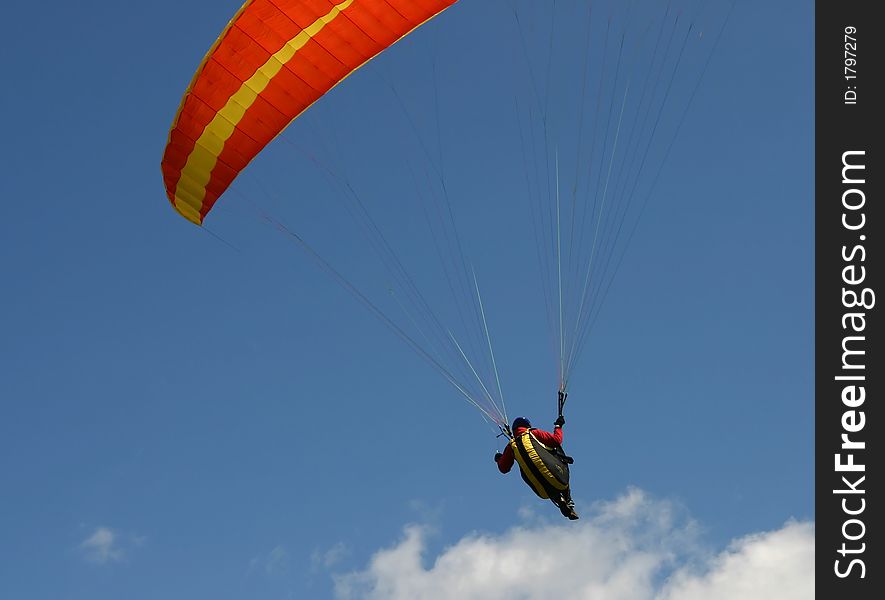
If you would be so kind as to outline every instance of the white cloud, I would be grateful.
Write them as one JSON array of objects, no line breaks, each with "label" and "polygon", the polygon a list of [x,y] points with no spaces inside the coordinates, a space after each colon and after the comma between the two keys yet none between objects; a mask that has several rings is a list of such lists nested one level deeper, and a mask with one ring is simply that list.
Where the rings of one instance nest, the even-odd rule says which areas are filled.
[{"label": "white cloud", "polygon": [[105,564],[111,562],[117,562],[123,559],[124,553],[119,542],[119,535],[114,531],[107,527],[98,527],[90,536],[80,543],[79,548],[88,561],[100,564]]},{"label": "white cloud", "polygon": [[350,550],[343,542],[339,542],[324,551],[318,549],[313,552],[311,556],[311,569],[314,573],[322,568],[328,569],[339,563],[349,555]]},{"label": "white cloud", "polygon": [[277,572],[288,572],[289,555],[283,546],[277,545],[270,552],[265,563],[265,569],[268,574],[271,574]]},{"label": "white cloud", "polygon": [[709,561],[706,572],[697,573],[684,568],[674,575],[660,596],[660,600],[705,600],[711,598],[719,600],[742,600],[748,598],[759,600],[774,598],[781,600],[800,600],[814,597],[813,565],[814,561],[814,531],[812,523],[791,521],[778,531],[750,535],[733,542],[728,549]]},{"label": "white cloud", "polygon": [[285,574],[289,572],[290,556],[287,550],[281,545],[277,545],[265,555],[257,556],[250,560],[248,572],[251,573],[258,569],[262,569],[266,575]]},{"label": "white cloud", "polygon": [[701,543],[697,525],[672,503],[653,499],[640,490],[632,489],[618,499],[597,505],[577,522],[535,523],[519,526],[499,535],[471,533],[430,560],[425,559],[429,529],[418,525],[406,526],[403,539],[393,546],[377,551],[363,570],[335,576],[335,590],[338,598],[428,599],[528,599],[556,597],[581,599],[632,600],[768,599],[789,600],[814,597],[814,533],[812,523],[787,522],[780,530],[741,538],[719,553],[710,553]]}]

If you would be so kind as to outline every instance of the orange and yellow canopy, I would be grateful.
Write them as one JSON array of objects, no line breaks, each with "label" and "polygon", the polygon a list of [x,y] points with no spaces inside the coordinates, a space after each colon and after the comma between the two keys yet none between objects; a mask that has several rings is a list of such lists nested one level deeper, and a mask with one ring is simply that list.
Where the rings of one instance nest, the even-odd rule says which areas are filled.
[{"label": "orange and yellow canopy", "polygon": [[242,6],[204,58],[182,100],[172,126],[161,166],[168,198],[179,214],[198,225],[243,168],[282,130],[316,100],[360,66],[457,0],[249,0]]}]

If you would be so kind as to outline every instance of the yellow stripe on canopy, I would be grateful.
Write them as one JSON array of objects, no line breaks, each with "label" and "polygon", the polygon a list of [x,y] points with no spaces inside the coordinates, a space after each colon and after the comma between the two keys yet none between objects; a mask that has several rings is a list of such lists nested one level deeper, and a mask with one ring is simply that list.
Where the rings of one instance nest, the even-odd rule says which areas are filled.
[{"label": "yellow stripe on canopy", "polygon": [[211,174],[225,145],[245,114],[268,84],[308,41],[316,35],[355,0],[345,0],[335,6],[289,41],[266,61],[228,100],[224,107],[216,114],[200,136],[188,158],[175,191],[175,208],[186,218],[198,224],[202,221],[200,213]]}]

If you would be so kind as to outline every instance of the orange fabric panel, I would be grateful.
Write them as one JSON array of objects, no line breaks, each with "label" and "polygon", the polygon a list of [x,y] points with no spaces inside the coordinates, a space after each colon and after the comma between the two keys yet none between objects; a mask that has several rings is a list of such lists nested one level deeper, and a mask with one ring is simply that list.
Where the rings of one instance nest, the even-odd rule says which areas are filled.
[{"label": "orange fabric panel", "polygon": [[170,133],[161,165],[168,198],[181,214],[198,224],[237,175],[275,136],[317,99],[360,66],[419,25],[451,5],[457,0],[252,0],[245,3],[205,57],[184,96]]}]

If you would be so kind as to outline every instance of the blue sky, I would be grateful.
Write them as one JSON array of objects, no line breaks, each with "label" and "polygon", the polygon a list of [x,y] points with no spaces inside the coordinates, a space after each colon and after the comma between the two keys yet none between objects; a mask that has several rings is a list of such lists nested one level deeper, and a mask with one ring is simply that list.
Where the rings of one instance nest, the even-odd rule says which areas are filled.
[{"label": "blue sky", "polygon": [[[158,166],[171,119],[198,62],[239,5],[237,1],[161,1],[115,8],[96,2],[9,6],[1,59],[9,84],[0,101],[8,118],[2,145],[0,376],[0,596],[14,598],[236,598],[431,597],[457,580],[449,565],[462,564],[463,584],[488,595],[482,573],[467,573],[478,555],[513,561],[507,552],[542,537],[573,561],[560,568],[601,565],[582,580],[553,569],[542,574],[580,590],[631,578],[645,587],[608,587],[609,597],[688,598],[740,580],[741,568],[772,573],[758,585],[785,585],[810,578],[813,549],[813,12],[807,2],[737,2],[695,96],[690,79],[673,91],[674,116],[692,99],[688,111],[570,381],[565,434],[580,521],[569,526],[514,475],[499,476],[491,458],[503,442],[454,389],[285,236],[260,218],[266,212],[296,231],[366,294],[385,303],[389,277],[343,209],[340,181],[351,182],[447,323],[453,310],[436,266],[439,256],[420,230],[415,196],[440,187],[433,170],[440,170],[482,292],[509,416],[524,414],[545,428],[555,419],[555,377],[530,220],[517,112],[525,118],[531,88],[509,2],[463,0],[343,83],[295,123],[252,164],[205,222],[212,236],[178,217],[166,201]],[[550,67],[551,90],[566,105],[580,97],[565,60]],[[556,56],[580,56],[580,40],[564,25]],[[543,49],[544,23],[525,22],[527,46]],[[712,2],[704,23],[721,23],[728,4]],[[568,131],[569,115],[550,109],[551,130]],[[707,54],[697,49],[685,59],[697,75]],[[752,562],[768,544],[783,561]],[[500,594],[521,578],[497,572]],[[709,48],[716,29],[712,25],[696,48]],[[564,166],[569,137],[561,133]]]}]

